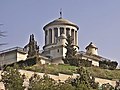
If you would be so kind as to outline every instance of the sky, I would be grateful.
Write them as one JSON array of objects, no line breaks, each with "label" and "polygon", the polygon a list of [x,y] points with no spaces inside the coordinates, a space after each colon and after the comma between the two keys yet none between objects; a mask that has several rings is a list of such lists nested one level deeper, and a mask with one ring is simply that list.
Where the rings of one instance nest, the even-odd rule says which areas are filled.
[{"label": "sky", "polygon": [[7,45],[1,46],[0,47],[0,51],[6,49],[12,48],[17,46],[20,47],[24,47],[28,42],[30,33],[35,35],[35,39],[38,41],[38,45],[40,45],[41,50],[44,45],[44,34],[43,27],[48,23],[60,17],[59,13],[61,8],[62,8],[63,18],[67,19],[72,22],[76,24],[80,27],[80,30],[78,31],[80,52],[81,51],[85,51],[85,47],[91,42],[92,42],[98,47],[98,51],[99,55],[109,59],[118,61],[120,64],[120,40],[119,42],[120,36],[120,0],[0,0],[0,24],[4,24],[0,26],[0,30],[6,32],[6,37],[0,38],[0,43],[7,43]]}]

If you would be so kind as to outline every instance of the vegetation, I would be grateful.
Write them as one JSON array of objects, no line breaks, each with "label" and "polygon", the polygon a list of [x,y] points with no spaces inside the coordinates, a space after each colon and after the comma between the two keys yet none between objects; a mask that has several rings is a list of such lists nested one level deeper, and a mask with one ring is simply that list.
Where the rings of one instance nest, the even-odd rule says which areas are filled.
[{"label": "vegetation", "polygon": [[106,69],[110,69],[111,70],[116,69],[116,68],[118,64],[116,61],[109,61],[103,60],[105,61],[99,61],[99,67]]},{"label": "vegetation", "polygon": [[[4,31],[0,30],[0,38],[5,37],[6,36]],[[5,45],[7,44],[5,43],[0,43],[0,46]],[[0,24],[1,27],[3,24]]]},{"label": "vegetation", "polygon": [[[76,69],[79,67],[62,64],[56,65],[53,64],[49,65],[37,65],[36,63],[36,65],[28,67],[24,67],[24,69],[37,72],[44,72],[45,73],[58,75],[59,73],[71,75],[74,73],[77,73]],[[84,67],[88,72],[89,70],[89,72],[92,76],[106,79],[120,79],[120,70],[119,69],[113,70],[104,69],[97,67],[91,66],[93,67]]]},{"label": "vegetation", "polygon": [[86,68],[92,75],[92,76],[101,78],[106,79],[120,79],[120,70],[118,69],[114,70],[102,69],[98,67],[86,67]]},{"label": "vegetation", "polygon": [[77,61],[76,56],[76,52],[77,54],[76,48],[74,48],[73,42],[73,38],[69,35],[68,35],[66,40],[67,42],[65,47],[67,50],[66,55],[64,60],[63,58],[63,60],[65,64],[69,64],[72,65],[77,66],[77,62],[76,59]]},{"label": "vegetation", "polygon": [[[18,70],[18,67],[27,70],[32,70],[30,71],[45,73],[45,75],[41,78],[39,75],[35,74],[29,79],[29,83],[28,90],[98,90],[99,83],[96,83],[94,77],[96,77],[108,79],[120,79],[120,70],[114,70],[112,69],[116,69],[118,63],[116,62],[106,61],[102,61],[100,62],[100,66],[101,68],[92,66],[92,62],[88,61],[89,60],[79,59],[79,58],[76,54],[76,50],[72,44],[72,39],[70,35],[68,36],[66,46],[67,51],[66,56],[64,60],[65,65],[61,64],[57,65],[53,64],[49,65],[48,64],[44,65],[40,64],[39,61],[38,54],[39,50],[39,46],[38,48],[34,39],[34,35],[30,36],[30,43],[27,45],[30,47],[27,60],[25,61],[23,61],[17,62],[18,66],[12,64],[5,68],[2,73],[2,80],[0,80],[4,83],[5,87],[6,90],[24,90],[24,88],[26,88],[23,84],[25,75],[22,76]],[[79,76],[73,79],[74,78],[70,78],[64,82],[58,81],[56,81],[49,77],[47,74],[53,74],[58,75],[59,73],[73,75],[71,74],[75,73],[79,74]],[[113,90],[114,88],[114,87],[109,84],[104,84],[101,86],[102,90]],[[115,88],[120,88],[119,87],[119,82],[118,82]],[[102,68],[106,68],[104,69],[100,69]],[[12,66],[14,67],[9,67]],[[107,70],[110,69],[112,70]]]},{"label": "vegetation", "polygon": [[24,90],[23,83],[24,80],[23,79],[20,73],[19,71],[18,73],[18,68],[15,64],[14,67],[9,67],[9,66],[4,69],[1,75],[2,79],[0,80],[4,83],[5,87],[6,90]]},{"label": "vegetation", "polygon": [[[102,84],[101,88],[102,86],[102,90],[114,90],[114,87],[108,83],[106,84]],[[117,90],[119,90],[118,88]]]},{"label": "vegetation", "polygon": [[47,76],[48,75],[44,75],[42,79],[39,75],[35,74],[29,79],[29,86],[28,90],[55,90],[53,89],[55,86],[55,81]]},{"label": "vegetation", "polygon": [[95,83],[95,80],[93,76],[92,79],[90,73],[87,73],[89,72],[82,67],[81,67],[77,69],[77,73],[80,75],[75,79],[74,80],[73,82],[72,80],[72,85],[78,88],[81,88],[81,90],[85,90],[98,89],[98,83]]},{"label": "vegetation", "polygon": [[51,74],[58,75],[59,73],[71,75],[74,73],[76,73],[76,69],[79,67],[67,65],[60,64],[58,65],[53,64],[49,65],[48,64],[44,65],[39,65],[37,64],[33,66],[28,67],[30,66],[26,67],[23,68],[23,69],[32,71],[44,73]]},{"label": "vegetation", "polygon": [[79,56],[75,53],[77,53],[76,49],[73,44],[73,40],[71,36],[69,35],[68,35],[66,40],[67,42],[65,47],[67,50],[65,58],[63,60],[65,64],[68,64],[74,66],[83,66],[88,67],[92,66],[92,62],[84,59],[79,58]]},{"label": "vegetation", "polygon": [[98,88],[98,84],[96,84],[94,80],[90,78],[90,74],[83,68],[81,67],[77,69],[77,71],[79,75],[78,77],[73,80],[72,78],[69,79],[64,82],[59,82],[61,81],[56,82],[56,81],[52,79],[48,76],[45,74],[43,77],[42,79],[39,75],[35,74],[29,79],[29,84],[30,82],[28,90],[91,90],[95,89],[97,90]]},{"label": "vegetation", "polygon": [[[58,68],[62,70],[66,70],[66,69],[71,71],[75,73],[78,73],[79,75],[76,79],[70,78],[64,82],[58,81],[56,81],[52,79],[46,74],[42,77],[36,74],[35,74],[29,79],[29,83],[28,90],[98,90],[98,86],[99,84],[95,82],[95,78],[90,76],[95,76],[95,71],[97,76],[98,76],[103,74],[103,70],[105,70],[104,72],[105,74],[106,70],[111,72],[113,71],[117,72],[117,73],[118,75],[119,76],[120,76],[120,72],[119,70],[115,70],[101,69],[97,67],[78,67],[67,65],[44,65],[46,71],[45,72],[47,73],[47,69],[49,69],[48,72],[52,67],[52,71],[56,70],[58,66],[59,67],[61,68]],[[4,69],[2,73],[2,79],[1,81],[5,84],[5,88],[9,90],[25,90],[23,89],[27,87],[23,87],[23,83],[24,79],[23,75],[22,75],[18,72],[18,68],[15,64],[14,67],[11,67],[9,66]],[[104,84],[101,86],[102,90],[115,90],[112,88],[114,87],[109,84]],[[115,88],[119,88],[120,86],[120,85],[118,81],[117,84]],[[36,66],[32,66],[31,69],[34,67],[38,67],[38,65],[34,65]],[[111,75],[105,75],[108,76],[113,76]],[[116,71],[119,71],[119,74],[118,72]],[[99,73],[102,72],[101,74]],[[115,89],[118,90],[120,89]],[[53,69],[54,67],[54,70]]]},{"label": "vegetation", "polygon": [[[78,77],[73,80],[72,81],[72,77],[71,79],[64,82],[58,81],[58,82],[54,80],[51,78],[46,74],[41,78],[39,75],[35,74],[29,79],[29,84],[28,88],[27,86],[28,90],[92,90],[93,86],[92,88],[93,81],[95,84],[94,80],[90,79],[90,75],[85,69],[81,67],[82,68],[78,68],[77,71],[79,75],[79,77]],[[5,87],[6,90],[24,90],[24,88],[26,88],[23,84],[25,75],[21,75],[19,71],[18,72],[18,68],[15,64],[14,67],[11,67],[9,66],[4,69],[2,73],[2,77],[1,81],[4,83]],[[96,88],[98,88],[97,86]]]}]

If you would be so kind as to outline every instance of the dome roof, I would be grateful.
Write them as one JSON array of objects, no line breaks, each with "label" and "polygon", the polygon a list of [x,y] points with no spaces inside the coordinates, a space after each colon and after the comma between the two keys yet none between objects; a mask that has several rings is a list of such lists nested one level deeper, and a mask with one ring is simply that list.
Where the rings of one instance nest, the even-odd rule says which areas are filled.
[{"label": "dome roof", "polygon": [[80,28],[75,24],[66,19],[62,18],[59,18],[49,23],[43,27],[44,31],[46,27],[56,25],[68,25],[76,27],[78,29]]},{"label": "dome roof", "polygon": [[67,38],[65,34],[64,33],[60,35],[60,38],[62,38],[66,39]]},{"label": "dome roof", "polygon": [[92,42],[84,49],[90,48],[94,48],[98,49]]}]

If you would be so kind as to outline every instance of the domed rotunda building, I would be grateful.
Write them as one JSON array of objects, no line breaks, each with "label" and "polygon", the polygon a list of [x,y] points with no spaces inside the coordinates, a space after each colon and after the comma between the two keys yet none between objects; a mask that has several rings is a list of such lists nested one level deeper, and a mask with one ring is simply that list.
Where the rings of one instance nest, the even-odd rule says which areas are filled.
[{"label": "domed rotunda building", "polygon": [[68,35],[72,36],[73,40],[73,44],[78,51],[78,33],[79,27],[75,24],[68,20],[61,17],[59,18],[54,20],[43,27],[43,29],[45,33],[45,44],[43,48],[43,50],[44,50],[42,55],[46,56],[52,59],[52,63],[63,63],[62,57],[63,58],[64,58],[66,53],[66,49],[65,46],[67,42],[66,43],[66,39]]}]

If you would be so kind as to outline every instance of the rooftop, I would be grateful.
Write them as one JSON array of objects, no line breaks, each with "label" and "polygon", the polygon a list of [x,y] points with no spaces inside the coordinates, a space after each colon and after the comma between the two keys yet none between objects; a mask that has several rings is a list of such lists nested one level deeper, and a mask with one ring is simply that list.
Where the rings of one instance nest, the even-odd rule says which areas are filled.
[{"label": "rooftop", "polygon": [[45,30],[46,27],[56,25],[68,25],[76,27],[78,29],[80,28],[75,24],[68,20],[63,18],[59,18],[57,19],[56,19],[53,21],[44,26],[43,29]]}]

